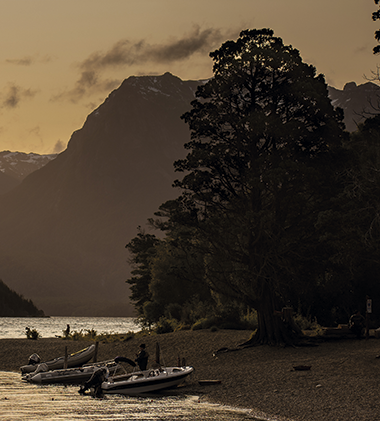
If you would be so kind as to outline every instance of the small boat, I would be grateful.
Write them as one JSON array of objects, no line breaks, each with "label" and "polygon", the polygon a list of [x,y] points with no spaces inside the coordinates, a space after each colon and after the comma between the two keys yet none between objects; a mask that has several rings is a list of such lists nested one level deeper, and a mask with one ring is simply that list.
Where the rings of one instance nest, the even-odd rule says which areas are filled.
[{"label": "small boat", "polygon": [[192,366],[186,366],[182,367],[163,367],[156,369],[134,372],[127,375],[120,375],[111,377],[101,385],[103,393],[108,394],[117,394],[133,396],[160,391],[166,389],[175,387],[182,383],[194,370]]},{"label": "small boat", "polygon": [[83,384],[88,381],[99,367],[106,367],[109,375],[113,376],[125,370],[113,360],[110,360],[86,365],[82,367],[63,369],[44,371],[44,363],[38,365],[36,371],[23,376],[22,380],[32,383],[39,384],[65,384],[78,385]]},{"label": "small boat", "polygon": [[[67,360],[67,368],[79,367],[88,362],[94,357],[96,348],[94,343],[88,347],[75,353],[68,355]],[[64,368],[65,358],[66,357],[62,356],[43,363],[47,365],[48,370],[56,370]],[[29,364],[21,367],[20,368],[22,374],[28,373],[35,372],[38,364]]]}]

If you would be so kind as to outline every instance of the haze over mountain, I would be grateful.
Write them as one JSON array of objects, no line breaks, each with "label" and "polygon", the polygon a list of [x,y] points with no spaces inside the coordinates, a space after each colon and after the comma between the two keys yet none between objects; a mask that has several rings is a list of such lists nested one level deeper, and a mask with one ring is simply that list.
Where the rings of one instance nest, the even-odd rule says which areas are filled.
[{"label": "haze over mountain", "polygon": [[183,145],[189,138],[188,126],[179,118],[189,108],[199,81],[183,81],[168,73],[158,77],[130,77],[116,90],[111,93],[104,103],[89,115],[82,129],[73,133],[66,150],[42,168],[26,177],[21,184],[0,197],[0,278],[12,288],[31,298],[47,315],[125,315],[133,311],[128,303],[129,290],[125,282],[129,274],[128,257],[125,245],[136,235],[138,225],[143,226],[164,201],[177,195],[171,186],[174,179],[173,162],[186,154]]},{"label": "haze over mountain", "polygon": [[[129,290],[125,282],[130,272],[125,246],[137,233],[137,226],[143,226],[163,202],[178,195],[171,182],[178,177],[173,171],[173,162],[185,156],[184,143],[189,140],[189,129],[179,117],[190,107],[196,88],[203,81],[183,81],[167,72],[161,76],[130,77],[117,89],[110,94],[106,101],[90,114],[82,128],[73,133],[66,150],[41,168],[27,176],[19,185],[7,187],[8,192],[0,196],[0,278],[10,287],[29,297],[48,315],[130,316],[134,310],[128,302]],[[370,98],[377,98],[378,85],[370,83],[363,85],[347,84],[343,91],[329,87],[330,96],[334,104],[344,108],[348,130],[355,130],[354,116],[358,116]],[[10,177],[10,167],[14,173],[22,161],[15,162],[5,171],[4,156],[10,158],[8,151],[0,154],[0,194],[2,177]]]}]

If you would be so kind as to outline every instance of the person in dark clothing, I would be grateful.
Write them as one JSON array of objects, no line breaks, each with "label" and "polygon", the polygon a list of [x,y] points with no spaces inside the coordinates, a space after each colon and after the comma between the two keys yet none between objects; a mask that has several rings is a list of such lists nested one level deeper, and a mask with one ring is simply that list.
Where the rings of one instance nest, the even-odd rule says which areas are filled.
[{"label": "person in dark clothing", "polygon": [[360,339],[361,338],[364,327],[365,318],[362,316],[360,311],[357,311],[350,317],[349,322],[349,328],[352,333],[355,334],[358,339]]},{"label": "person in dark clothing", "polygon": [[139,366],[140,370],[146,370],[148,361],[149,355],[145,348],[146,348],[146,345],[145,344],[141,344],[139,348],[139,351],[135,360],[135,361]]}]

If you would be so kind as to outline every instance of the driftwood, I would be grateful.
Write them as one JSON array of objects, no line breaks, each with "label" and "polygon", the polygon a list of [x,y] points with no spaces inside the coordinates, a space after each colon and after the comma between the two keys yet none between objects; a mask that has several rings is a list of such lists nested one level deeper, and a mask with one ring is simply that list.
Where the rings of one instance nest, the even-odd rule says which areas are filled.
[{"label": "driftwood", "polygon": [[293,369],[296,371],[307,371],[311,369],[311,366],[307,365],[296,365],[298,366],[293,366]]},{"label": "driftwood", "polygon": [[199,385],[212,385],[221,384],[221,380],[200,380],[198,381]]}]

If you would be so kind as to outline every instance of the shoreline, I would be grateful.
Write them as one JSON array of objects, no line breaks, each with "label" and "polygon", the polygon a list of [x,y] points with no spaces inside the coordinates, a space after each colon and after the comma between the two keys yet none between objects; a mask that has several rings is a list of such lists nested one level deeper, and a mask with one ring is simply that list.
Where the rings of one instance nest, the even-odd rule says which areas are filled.
[{"label": "shoreline", "polygon": [[[178,359],[195,368],[195,372],[180,390],[183,394],[199,396],[199,400],[220,404],[239,409],[250,409],[252,415],[266,419],[301,421],[320,421],[324,420],[335,421],[376,421],[380,419],[380,410],[378,402],[378,387],[380,382],[380,341],[374,338],[358,340],[354,339],[338,339],[322,342],[314,347],[285,348],[261,346],[212,355],[218,350],[225,347],[232,349],[249,338],[251,331],[220,330],[215,332],[201,331],[187,331],[133,338],[125,342],[99,342],[97,361],[112,359],[119,355],[133,359],[141,342],[145,343],[150,354],[149,363],[154,362],[156,343],[160,344],[162,364],[177,365]],[[74,341],[55,338],[45,338],[37,340],[17,339],[0,339],[0,371],[12,371],[20,373],[19,367],[27,363],[29,356],[34,353],[40,354],[42,362],[64,355],[65,347],[72,353],[80,350],[94,342],[87,341]],[[220,384],[200,385],[199,380],[220,380]],[[300,365],[311,366],[310,370],[298,371],[292,367]]]}]

